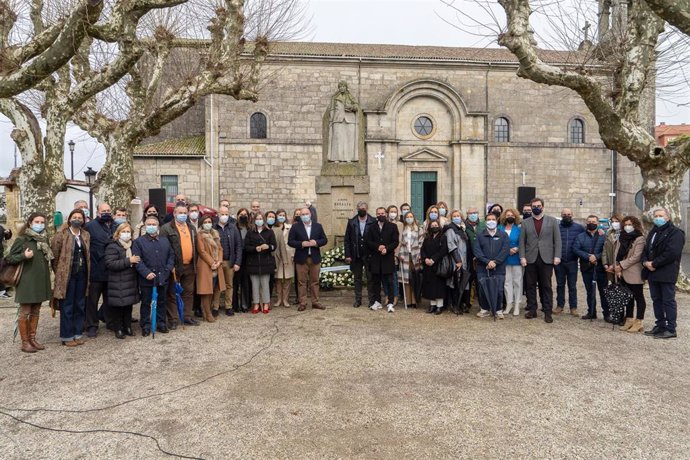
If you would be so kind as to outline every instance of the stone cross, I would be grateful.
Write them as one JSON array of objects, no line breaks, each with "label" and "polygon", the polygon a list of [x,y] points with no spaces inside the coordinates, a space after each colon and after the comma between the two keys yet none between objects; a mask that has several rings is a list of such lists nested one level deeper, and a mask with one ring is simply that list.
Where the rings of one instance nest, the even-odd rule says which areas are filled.
[{"label": "stone cross", "polygon": [[586,21],[584,26],[582,29],[584,33],[584,40],[585,42],[588,41],[589,35],[589,30],[591,27],[591,25],[589,21]]},{"label": "stone cross", "polygon": [[382,160],[386,159],[385,158],[385,154],[384,156],[383,152],[379,151],[374,157],[379,161],[379,169],[382,169]]}]

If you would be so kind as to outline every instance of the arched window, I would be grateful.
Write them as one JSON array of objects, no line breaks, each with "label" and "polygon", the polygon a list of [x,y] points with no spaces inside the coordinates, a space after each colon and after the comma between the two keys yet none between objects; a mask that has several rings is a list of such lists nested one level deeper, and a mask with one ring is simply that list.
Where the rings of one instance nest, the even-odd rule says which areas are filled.
[{"label": "arched window", "polygon": [[257,112],[252,114],[250,118],[250,138],[255,139],[263,139],[267,138],[267,120],[265,115],[261,112]]},{"label": "arched window", "polygon": [[504,117],[497,117],[494,123],[494,138],[495,142],[510,142],[510,123],[508,119]]},{"label": "arched window", "polygon": [[576,144],[585,144],[585,131],[584,120],[577,118],[575,118],[570,121],[569,126],[569,142]]}]

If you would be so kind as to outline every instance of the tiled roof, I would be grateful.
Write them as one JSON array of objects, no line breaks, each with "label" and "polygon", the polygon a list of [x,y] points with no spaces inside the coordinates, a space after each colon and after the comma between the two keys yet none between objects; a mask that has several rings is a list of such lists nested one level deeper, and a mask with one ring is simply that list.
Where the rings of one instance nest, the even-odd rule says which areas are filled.
[{"label": "tiled roof", "polygon": [[134,156],[178,156],[182,157],[197,156],[201,157],[205,155],[205,136],[200,136],[188,137],[168,140],[160,142],[141,145],[137,146],[134,151]]},{"label": "tiled roof", "polygon": [[661,125],[657,125],[655,128],[655,134],[658,139],[661,136],[669,136],[690,135],[690,125],[685,124],[677,125],[668,125],[665,124]]}]

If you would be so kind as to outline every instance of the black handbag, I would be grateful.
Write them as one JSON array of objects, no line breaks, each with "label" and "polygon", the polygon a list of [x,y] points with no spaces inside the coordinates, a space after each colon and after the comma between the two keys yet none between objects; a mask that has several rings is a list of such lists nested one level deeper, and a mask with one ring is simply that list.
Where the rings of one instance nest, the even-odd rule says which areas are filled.
[{"label": "black handbag", "polygon": [[441,260],[438,264],[436,272],[436,275],[443,278],[448,278],[452,277],[455,270],[455,265],[450,254],[446,254]]}]

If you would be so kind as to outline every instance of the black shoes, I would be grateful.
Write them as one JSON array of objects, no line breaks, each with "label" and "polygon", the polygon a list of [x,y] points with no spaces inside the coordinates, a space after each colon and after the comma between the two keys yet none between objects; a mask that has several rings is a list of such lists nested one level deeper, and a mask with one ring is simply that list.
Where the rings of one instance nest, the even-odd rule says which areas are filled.
[{"label": "black shoes", "polygon": [[442,312],[442,308],[444,307],[436,307],[434,313],[436,315],[440,315]]},{"label": "black shoes", "polygon": [[124,331],[125,335],[130,336],[130,337],[135,335],[131,327],[127,327],[129,328],[125,328]]},{"label": "black shoes", "polygon": [[123,330],[117,330],[115,333],[115,337],[118,339],[125,339],[126,336]]},{"label": "black shoes", "polygon": [[361,305],[361,301],[357,300],[355,300],[353,304],[354,309],[355,308],[359,308]]},{"label": "black shoes", "polygon": [[169,331],[168,327],[164,325],[165,326],[158,326],[157,329],[158,332],[166,334],[170,332]]},{"label": "black shoes", "polygon": [[178,326],[177,321],[171,321],[169,326],[165,328],[168,329],[169,327],[169,330],[176,330]]},{"label": "black shoes", "polygon": [[230,309],[226,309],[225,313],[227,317],[228,316],[234,316],[235,312],[232,308]]},{"label": "black shoes", "polygon": [[[219,316],[219,310],[212,310],[212,315],[215,319],[216,318]],[[230,311],[232,311],[231,309]]]},{"label": "black shoes", "polygon": [[676,332],[671,332],[667,330],[663,330],[663,331],[658,333],[653,336],[656,339],[665,339],[676,338],[677,336]]},{"label": "black shoes", "polygon": [[596,314],[594,315],[592,315],[588,313],[588,314],[583,315],[581,318],[583,320],[593,320],[597,318]]},{"label": "black shoes", "polygon": [[200,323],[192,318],[188,319],[185,319],[184,321],[184,325],[193,326],[199,326]]},{"label": "black shoes", "polygon": [[607,323],[612,324],[613,322],[613,320],[610,315],[605,315],[604,317],[604,321]]},{"label": "black shoes", "polygon": [[194,317],[201,318],[203,317],[203,315],[201,311],[201,309],[194,309],[193,313],[194,315]]},{"label": "black shoes", "polygon": [[532,319],[537,318],[537,312],[532,310],[528,310],[525,314],[525,318],[528,319]]},{"label": "black shoes", "polygon": [[658,326],[654,326],[654,328],[648,331],[646,331],[645,330],[644,335],[649,336],[654,336],[663,332],[663,329],[659,328]]},{"label": "black shoes", "polygon": [[98,327],[90,327],[86,332],[87,337],[92,338],[93,338],[97,337],[98,329]]},{"label": "black shoes", "polygon": [[545,312],[544,315],[544,319],[545,323],[553,323],[553,320],[551,312]]},{"label": "black shoes", "polygon": [[142,329],[142,337],[147,337],[149,336],[151,332],[150,333],[150,329]]}]

